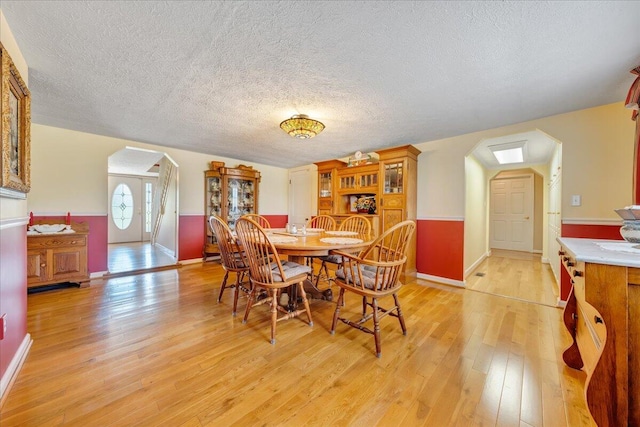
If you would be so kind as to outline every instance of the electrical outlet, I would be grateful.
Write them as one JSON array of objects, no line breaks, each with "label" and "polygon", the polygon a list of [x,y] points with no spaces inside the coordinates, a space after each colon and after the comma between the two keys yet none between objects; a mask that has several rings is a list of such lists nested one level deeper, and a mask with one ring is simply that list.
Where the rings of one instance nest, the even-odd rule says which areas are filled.
[{"label": "electrical outlet", "polygon": [[3,340],[6,334],[7,326],[6,317],[6,313],[1,316],[0,317],[0,340]]}]

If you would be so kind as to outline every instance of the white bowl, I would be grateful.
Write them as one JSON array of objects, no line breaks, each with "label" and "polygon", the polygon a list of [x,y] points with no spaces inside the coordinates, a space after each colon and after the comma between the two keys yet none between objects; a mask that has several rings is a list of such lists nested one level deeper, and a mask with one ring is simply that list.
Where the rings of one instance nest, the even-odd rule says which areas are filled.
[{"label": "white bowl", "polygon": [[633,243],[640,243],[640,220],[626,220],[622,222],[625,224],[621,227],[620,232],[621,236],[627,241]]},{"label": "white bowl", "polygon": [[63,224],[37,224],[32,226],[31,225],[30,229],[41,233],[52,233],[59,232],[65,229],[67,225]]}]

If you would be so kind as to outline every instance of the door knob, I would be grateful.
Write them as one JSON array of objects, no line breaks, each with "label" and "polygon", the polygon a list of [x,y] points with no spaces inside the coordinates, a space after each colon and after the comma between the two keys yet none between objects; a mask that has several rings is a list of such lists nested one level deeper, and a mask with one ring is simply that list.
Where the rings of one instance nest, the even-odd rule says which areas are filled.
[{"label": "door knob", "polygon": [[527,216],[523,219],[527,220],[531,217]]}]

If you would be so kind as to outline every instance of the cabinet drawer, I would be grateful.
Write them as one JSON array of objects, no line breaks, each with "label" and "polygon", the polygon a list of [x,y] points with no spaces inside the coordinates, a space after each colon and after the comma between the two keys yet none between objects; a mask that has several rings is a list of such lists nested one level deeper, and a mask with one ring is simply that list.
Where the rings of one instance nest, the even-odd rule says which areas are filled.
[{"label": "cabinet drawer", "polygon": [[329,210],[332,208],[332,199],[319,199],[318,202],[318,209]]},{"label": "cabinet drawer", "polygon": [[28,239],[27,248],[36,250],[45,248],[68,247],[79,247],[86,246],[86,235],[70,235],[68,236],[54,236],[32,237]]}]

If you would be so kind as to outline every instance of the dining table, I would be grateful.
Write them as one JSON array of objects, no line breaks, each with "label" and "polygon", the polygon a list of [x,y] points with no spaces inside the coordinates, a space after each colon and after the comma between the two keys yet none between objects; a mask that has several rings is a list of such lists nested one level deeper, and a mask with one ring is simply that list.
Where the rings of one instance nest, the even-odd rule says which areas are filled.
[{"label": "dining table", "polygon": [[[285,229],[272,228],[267,230],[269,238],[277,250],[279,255],[286,255],[289,261],[304,265],[306,257],[316,257],[329,255],[331,251],[338,250],[346,252],[356,253],[370,245],[376,237],[372,234],[360,234],[348,231],[338,231],[309,228],[291,234]],[[311,280],[305,280],[304,284],[305,292],[313,298],[331,301],[333,297],[331,289],[319,290]]]}]

